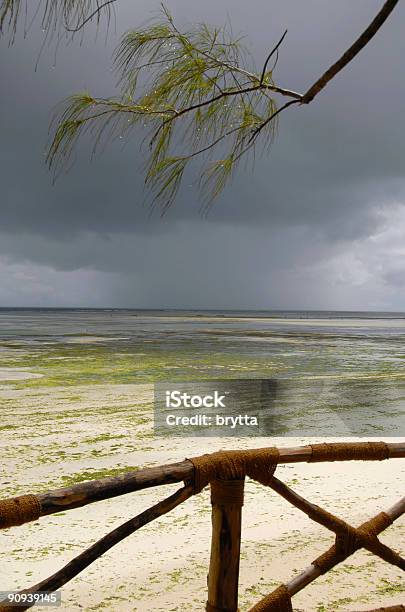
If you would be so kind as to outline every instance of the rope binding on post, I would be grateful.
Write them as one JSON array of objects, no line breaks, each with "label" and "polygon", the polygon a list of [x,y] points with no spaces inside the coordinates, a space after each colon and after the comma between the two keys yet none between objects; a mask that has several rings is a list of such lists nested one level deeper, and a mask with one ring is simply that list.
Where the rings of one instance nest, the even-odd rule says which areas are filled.
[{"label": "rope binding on post", "polygon": [[254,449],[231,451],[220,451],[209,454],[205,454],[197,457],[189,458],[194,467],[194,493],[197,494],[209,484],[213,481],[218,481],[242,480],[247,476],[266,486],[270,484],[273,475],[279,459],[279,450],[276,448],[262,448],[258,449]]},{"label": "rope binding on post", "polygon": [[0,500],[0,529],[5,529],[10,527],[17,526],[39,519],[41,511],[40,503],[35,495],[25,495],[11,499]]}]

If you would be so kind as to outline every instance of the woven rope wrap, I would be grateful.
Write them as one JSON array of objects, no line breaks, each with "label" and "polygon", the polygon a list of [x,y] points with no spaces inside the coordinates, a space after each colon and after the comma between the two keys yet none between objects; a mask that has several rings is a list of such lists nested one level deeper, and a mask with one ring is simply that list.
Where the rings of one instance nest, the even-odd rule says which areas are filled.
[{"label": "woven rope wrap", "polygon": [[0,602],[0,612],[17,612],[28,608],[20,606],[17,607],[12,605],[6,604],[1,604]]},{"label": "woven rope wrap", "polygon": [[376,541],[377,534],[383,531],[392,524],[392,520],[387,513],[382,512],[364,523],[356,529],[349,526],[343,523],[343,529],[336,537],[335,544],[311,563],[315,566],[323,573],[327,573],[337,563],[345,559],[363,546],[360,536],[365,536],[371,542]]},{"label": "woven rope wrap", "polygon": [[368,442],[355,445],[356,444],[336,443],[331,444],[326,443],[310,445],[312,452],[309,462],[317,462],[343,460],[384,460],[389,458],[389,448],[385,442]]},{"label": "woven rope wrap", "polygon": [[392,518],[384,512],[382,512],[377,515],[371,519],[370,519],[357,528],[357,531],[363,534],[370,536],[376,536],[383,531],[389,527],[393,522]]},{"label": "woven rope wrap", "polygon": [[219,451],[211,454],[207,454],[189,459],[193,464],[194,468],[194,493],[198,493],[210,483],[215,480],[243,480],[246,475],[264,485],[269,485],[272,477],[276,468],[279,457],[279,451],[275,448],[262,448],[237,451]]},{"label": "woven rope wrap", "polygon": [[21,610],[21,607],[16,608],[16,607],[4,604],[3,606],[0,602],[0,612],[16,612],[16,610]]},{"label": "woven rope wrap", "polygon": [[229,505],[242,506],[244,501],[244,480],[213,480],[210,485],[211,487],[211,504],[216,505]]},{"label": "woven rope wrap", "polygon": [[285,585],[282,585],[274,591],[268,595],[255,605],[249,612],[293,612],[291,597]]},{"label": "woven rope wrap", "polygon": [[41,510],[40,504],[35,495],[26,495],[5,500],[0,500],[0,529],[3,529],[24,524],[39,519]]}]

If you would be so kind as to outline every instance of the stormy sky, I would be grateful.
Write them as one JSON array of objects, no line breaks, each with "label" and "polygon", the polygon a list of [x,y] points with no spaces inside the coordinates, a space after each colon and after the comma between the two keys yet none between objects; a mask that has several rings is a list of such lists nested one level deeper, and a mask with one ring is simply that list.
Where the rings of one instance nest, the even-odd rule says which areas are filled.
[{"label": "stormy sky", "polygon": [[[39,25],[33,27],[25,40],[20,34],[11,48],[6,39],[0,40],[0,306],[89,306],[159,308],[405,310],[405,179],[404,175],[405,39],[405,3],[401,3],[376,37],[310,106],[287,111],[281,118],[277,139],[268,156],[257,159],[254,171],[241,169],[206,218],[201,218],[196,190],[186,182],[175,204],[163,219],[145,204],[140,143],[135,139],[116,143],[91,162],[86,142],[80,143],[75,165],[54,184],[44,162],[50,117],[56,104],[72,93],[85,90],[104,97],[117,93],[111,55],[123,32],[142,25],[159,11],[159,3],[149,0],[117,0],[116,23],[106,37],[89,27],[82,44],[74,43],[44,49],[37,71],[35,67],[43,35]],[[203,3],[186,0],[166,0],[179,26],[204,21],[218,25],[231,21],[234,32],[247,34],[247,43],[259,65],[286,27],[289,32],[279,57],[277,84],[303,92],[353,41],[382,5],[382,0],[207,0]]]}]

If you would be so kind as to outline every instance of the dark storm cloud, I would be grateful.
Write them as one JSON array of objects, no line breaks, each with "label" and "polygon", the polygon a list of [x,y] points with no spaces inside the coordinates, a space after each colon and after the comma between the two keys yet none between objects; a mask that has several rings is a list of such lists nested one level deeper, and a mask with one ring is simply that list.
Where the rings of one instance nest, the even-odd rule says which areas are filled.
[{"label": "dark storm cloud", "polygon": [[[77,44],[59,48],[55,67],[52,49],[45,49],[37,73],[33,71],[40,44],[40,33],[33,31],[27,40],[18,39],[12,48],[0,42],[1,93],[0,98],[1,225],[0,253],[21,265],[37,265],[67,271],[91,269],[107,272],[104,282],[111,285],[111,298],[146,306],[149,298],[153,305],[296,306],[310,276],[315,287],[314,304],[328,306],[336,294],[327,279],[332,270],[347,288],[347,305],[372,300],[379,305],[379,294],[387,296],[387,286],[399,286],[400,266],[374,277],[375,296],[370,287],[360,290],[357,282],[371,283],[367,265],[372,253],[370,241],[381,231],[381,209],[404,202],[404,124],[401,119],[405,100],[405,78],[403,74],[405,6],[401,4],[373,41],[312,105],[282,115],[278,137],[269,156],[257,160],[255,171],[240,171],[205,221],[199,217],[197,194],[186,182],[176,205],[162,221],[143,204],[145,199],[139,142],[117,143],[90,164],[84,144],[80,147],[77,164],[53,186],[43,162],[51,107],[70,93],[86,89],[97,95],[113,95],[115,76],[110,72],[112,50],[118,38],[111,30],[107,45],[101,34],[95,43],[90,33],[81,47]],[[286,26],[289,32],[280,55],[277,80],[281,85],[303,91],[347,47],[381,6],[381,1],[272,0],[192,3],[180,0],[166,2],[180,24],[205,20],[219,25],[230,18],[235,32],[246,32],[258,65]],[[140,24],[159,8],[155,4],[121,0],[117,10],[117,33]],[[341,257],[354,247],[360,240],[362,251],[354,263]],[[351,268],[356,276],[335,273],[339,266]],[[227,303],[218,295],[226,277]],[[397,304],[402,295],[392,294],[390,301]],[[381,258],[390,259],[385,246]],[[115,284],[109,275],[121,275]],[[108,286],[101,294],[108,295]]]}]

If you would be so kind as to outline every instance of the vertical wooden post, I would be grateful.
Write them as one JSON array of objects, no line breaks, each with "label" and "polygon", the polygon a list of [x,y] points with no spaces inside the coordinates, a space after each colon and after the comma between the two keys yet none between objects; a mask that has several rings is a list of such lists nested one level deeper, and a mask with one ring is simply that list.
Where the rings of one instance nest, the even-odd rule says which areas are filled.
[{"label": "vertical wooden post", "polygon": [[237,612],[238,606],[238,588],[241,533],[241,523],[244,487],[244,480],[225,481],[217,480],[211,483],[212,523],[211,558],[208,579],[208,598],[206,610],[212,612],[219,610],[229,612]]}]

